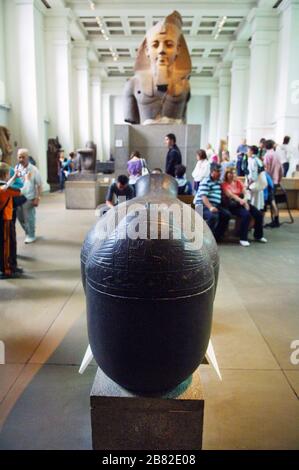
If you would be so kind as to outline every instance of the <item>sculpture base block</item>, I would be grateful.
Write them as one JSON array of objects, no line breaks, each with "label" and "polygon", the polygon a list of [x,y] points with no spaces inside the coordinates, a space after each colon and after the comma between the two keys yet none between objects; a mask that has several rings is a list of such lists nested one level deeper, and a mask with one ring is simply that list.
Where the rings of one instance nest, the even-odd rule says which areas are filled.
[{"label": "sculpture base block", "polygon": [[204,414],[204,401],[198,368],[192,376],[173,390],[161,396],[138,395],[123,388],[105,375],[102,370],[98,369],[90,395],[91,411],[92,441],[94,450],[200,450],[202,446],[203,418]]},{"label": "sculpture base block", "polygon": [[65,186],[65,200],[67,209],[95,209],[99,205],[100,201],[100,183],[97,181],[85,181],[81,180],[79,181],[66,181]]},{"label": "sculpture base block", "polygon": [[201,126],[188,124],[170,124],[136,125],[123,124],[114,126],[114,132],[115,146],[114,150],[115,164],[115,175],[127,174],[127,162],[132,151],[139,150],[142,157],[146,159],[148,166],[151,170],[157,167],[164,171],[165,167],[167,151],[164,140],[165,136],[169,133],[175,133],[177,144],[180,149],[182,156],[182,162],[187,168],[187,176],[189,179],[196,163],[196,150],[200,148],[201,138]]}]

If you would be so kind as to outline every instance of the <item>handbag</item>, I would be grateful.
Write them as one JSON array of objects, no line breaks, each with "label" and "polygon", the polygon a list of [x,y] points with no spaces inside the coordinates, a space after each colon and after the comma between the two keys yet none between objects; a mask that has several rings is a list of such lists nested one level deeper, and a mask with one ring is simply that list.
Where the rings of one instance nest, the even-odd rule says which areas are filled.
[{"label": "handbag", "polygon": [[142,168],[142,173],[141,171],[142,176],[148,175],[149,173],[149,171],[146,165],[145,159],[142,158],[141,160]]},{"label": "handbag", "polygon": [[237,208],[241,206],[239,202],[233,199],[229,199],[228,208],[229,210],[230,208],[233,209]]},{"label": "handbag", "polygon": [[249,185],[250,192],[251,191],[255,192],[258,191],[263,191],[268,185],[267,179],[265,171],[262,171],[262,172],[258,174],[258,179],[254,182]]}]

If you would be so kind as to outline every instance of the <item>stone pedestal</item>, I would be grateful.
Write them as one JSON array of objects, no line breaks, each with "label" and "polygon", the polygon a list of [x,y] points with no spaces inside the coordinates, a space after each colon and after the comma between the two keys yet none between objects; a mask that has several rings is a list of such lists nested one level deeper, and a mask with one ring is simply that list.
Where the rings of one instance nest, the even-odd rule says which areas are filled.
[{"label": "stone pedestal", "polygon": [[89,181],[80,180],[76,181],[66,181],[65,186],[65,193],[66,209],[95,209],[99,205],[100,201],[100,182],[96,181]]},{"label": "stone pedestal", "polygon": [[108,190],[110,186],[114,180],[114,176],[104,175],[97,175],[97,180],[99,184],[100,182],[100,188],[99,203],[101,204],[105,203]]},{"label": "stone pedestal", "polygon": [[190,178],[196,163],[196,150],[200,149],[201,137],[201,125],[188,125],[158,124],[143,126],[145,125],[135,125],[124,124],[122,125],[114,125],[115,137],[114,147],[115,171],[116,176],[123,174],[127,174],[127,162],[132,151],[137,150],[141,153],[142,157],[145,158],[150,169],[161,168],[164,172],[168,148],[164,144],[164,138],[167,134],[172,133],[176,136],[177,144],[180,149],[182,156],[182,162],[187,168],[187,177]]},{"label": "stone pedestal", "polygon": [[162,396],[143,396],[137,395],[119,386],[98,369],[90,396],[91,410],[92,441],[94,450],[201,450],[202,444],[204,401],[198,368],[193,375],[174,390]]}]

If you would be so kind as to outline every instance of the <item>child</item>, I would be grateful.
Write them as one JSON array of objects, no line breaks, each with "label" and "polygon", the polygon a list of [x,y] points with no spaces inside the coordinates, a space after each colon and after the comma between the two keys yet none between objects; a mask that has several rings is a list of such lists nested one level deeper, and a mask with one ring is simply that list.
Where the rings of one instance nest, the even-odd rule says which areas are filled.
[{"label": "child", "polygon": [[[16,251],[16,245],[15,222],[13,218],[13,197],[18,196],[26,189],[27,184],[25,183],[24,187],[21,190],[17,189],[13,189],[9,187],[15,180],[18,176],[17,172],[9,180],[9,175],[10,167],[5,163],[1,162],[0,165],[0,278],[4,279],[6,278],[17,277],[21,272],[21,270],[17,268]],[[27,183],[29,175],[26,179]]]},{"label": "child", "polygon": [[191,195],[192,193],[192,186],[190,182],[185,177],[186,167],[183,165],[176,165],[175,170],[175,177],[178,184],[178,195]]}]

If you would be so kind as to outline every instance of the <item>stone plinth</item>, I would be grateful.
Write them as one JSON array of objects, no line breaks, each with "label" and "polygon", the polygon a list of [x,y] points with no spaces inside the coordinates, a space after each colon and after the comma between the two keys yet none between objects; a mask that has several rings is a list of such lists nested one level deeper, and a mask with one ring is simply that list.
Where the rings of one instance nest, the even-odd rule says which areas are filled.
[{"label": "stone plinth", "polygon": [[202,444],[204,401],[198,368],[193,375],[174,390],[161,396],[143,396],[137,395],[119,386],[98,369],[90,396],[91,410],[92,441],[94,450],[201,450]]},{"label": "stone plinth", "polygon": [[101,204],[105,203],[108,190],[110,186],[114,180],[114,175],[106,175],[98,174],[97,176],[97,180],[100,185],[100,189],[99,202]]},{"label": "stone plinth", "polygon": [[176,135],[177,143],[182,155],[182,162],[187,168],[187,177],[190,178],[196,163],[196,150],[200,149],[201,135],[201,125],[158,124],[152,125],[132,125],[124,124],[114,126],[115,136],[114,156],[115,160],[115,175],[127,174],[127,162],[132,151],[136,150],[140,151],[141,155],[145,158],[150,169],[158,168],[165,169],[166,155],[168,150],[164,142],[164,138],[167,134],[172,133]]},{"label": "stone plinth", "polygon": [[66,209],[95,209],[99,205],[100,201],[100,182],[96,181],[89,181],[80,180],[76,181],[66,181],[65,186],[65,193]]}]

